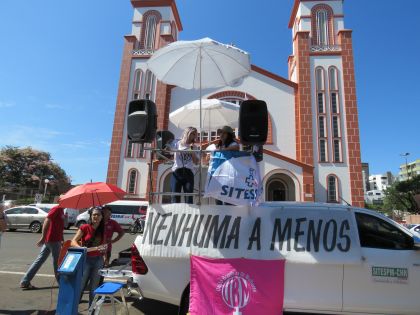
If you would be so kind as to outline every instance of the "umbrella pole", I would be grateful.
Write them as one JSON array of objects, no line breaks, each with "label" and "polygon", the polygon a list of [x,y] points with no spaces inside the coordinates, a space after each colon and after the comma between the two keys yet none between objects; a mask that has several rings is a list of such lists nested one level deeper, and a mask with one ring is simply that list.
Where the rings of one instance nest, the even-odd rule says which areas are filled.
[{"label": "umbrella pole", "polygon": [[198,199],[198,205],[201,205],[202,175],[202,123],[202,53],[202,49],[200,45],[199,52],[199,92],[200,116],[199,114],[200,120],[200,142],[199,163],[199,183],[198,188],[199,192]]}]

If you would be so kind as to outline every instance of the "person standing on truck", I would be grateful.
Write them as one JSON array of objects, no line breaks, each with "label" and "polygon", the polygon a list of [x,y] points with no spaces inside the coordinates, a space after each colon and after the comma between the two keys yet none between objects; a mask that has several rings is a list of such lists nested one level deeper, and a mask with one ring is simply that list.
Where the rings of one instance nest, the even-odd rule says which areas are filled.
[{"label": "person standing on truck", "polygon": [[222,151],[239,151],[240,147],[239,148],[239,144],[235,138],[235,133],[233,129],[229,126],[225,126],[220,130],[220,134],[219,139],[216,145],[216,149]]},{"label": "person standing on truck", "polygon": [[[170,183],[172,193],[181,193],[181,189],[185,193],[193,193],[194,187],[194,165],[199,163],[199,156],[194,152],[187,152],[193,150],[197,150],[197,146],[194,145],[197,137],[197,129],[193,127],[188,127],[183,131],[182,139],[177,142],[174,149],[181,150],[185,150],[186,152],[175,152],[174,157],[174,164],[172,168],[173,172]],[[172,196],[172,203],[181,203],[181,196]],[[193,196],[185,196],[186,203],[193,204]]]},{"label": "person standing on truck", "polygon": [[[102,209],[104,218],[105,238],[108,245],[107,247],[107,251],[105,255],[105,259],[104,266],[108,268],[110,260],[112,249],[112,244],[117,242],[123,237],[125,233],[119,223],[112,219],[111,220],[112,213],[112,209],[108,206],[104,206]],[[113,239],[113,234],[117,232],[117,236]]]},{"label": "person standing on truck", "polygon": [[21,280],[20,285],[21,289],[37,289],[30,283],[33,278],[51,253],[52,253],[53,261],[54,273],[58,282],[58,275],[57,273],[59,256],[63,240],[64,220],[64,209],[58,206],[56,206],[50,210],[43,224],[41,237],[36,245],[41,248],[40,253]]},{"label": "person standing on truck", "polygon": [[81,226],[74,237],[71,242],[71,246],[76,247],[87,247],[87,255],[82,278],[82,291],[80,300],[86,287],[88,282],[90,282],[89,301],[89,307],[94,299],[94,290],[98,287],[100,279],[99,270],[103,267],[104,261],[103,256],[106,252],[106,244],[103,214],[101,208],[97,207],[92,210],[89,210],[90,218],[90,223]]}]

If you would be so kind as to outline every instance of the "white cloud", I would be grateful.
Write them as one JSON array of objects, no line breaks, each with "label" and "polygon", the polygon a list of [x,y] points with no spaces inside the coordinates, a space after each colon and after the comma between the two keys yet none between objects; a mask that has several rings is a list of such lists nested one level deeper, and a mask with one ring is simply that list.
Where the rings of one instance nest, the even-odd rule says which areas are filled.
[{"label": "white cloud", "polygon": [[40,127],[26,126],[22,125],[18,125],[6,126],[4,125],[0,127],[0,146],[8,145],[24,147],[26,146],[30,146],[34,148],[50,151],[52,148],[52,141],[63,133],[56,130]]},{"label": "white cloud", "polygon": [[15,104],[8,102],[6,102],[0,101],[0,108],[7,108],[14,107],[15,105]]}]

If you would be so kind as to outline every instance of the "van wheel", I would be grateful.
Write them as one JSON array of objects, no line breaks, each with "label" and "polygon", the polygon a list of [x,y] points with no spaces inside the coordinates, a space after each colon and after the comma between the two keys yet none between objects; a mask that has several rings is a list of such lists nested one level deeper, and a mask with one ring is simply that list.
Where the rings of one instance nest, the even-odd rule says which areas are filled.
[{"label": "van wheel", "polygon": [[15,228],[9,228],[8,231],[13,232],[17,231],[16,230]]},{"label": "van wheel", "polygon": [[79,228],[83,225],[87,223],[83,220],[76,223],[78,224],[77,225],[76,224],[77,228]]},{"label": "van wheel", "polygon": [[189,313],[189,309],[190,291],[190,286],[188,285],[186,289],[184,291],[181,301],[181,305],[180,305],[178,314],[181,315],[186,315]]},{"label": "van wheel", "polygon": [[32,224],[31,222],[30,229],[32,233],[40,233],[42,229],[42,226],[40,222],[33,222]]}]

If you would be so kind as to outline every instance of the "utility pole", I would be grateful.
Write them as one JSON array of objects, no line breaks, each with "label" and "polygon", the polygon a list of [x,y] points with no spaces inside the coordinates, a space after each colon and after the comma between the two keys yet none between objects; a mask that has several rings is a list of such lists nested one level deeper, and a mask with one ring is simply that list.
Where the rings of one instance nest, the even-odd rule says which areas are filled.
[{"label": "utility pole", "polygon": [[408,153],[400,154],[400,156],[405,157],[406,170],[407,174],[407,179],[410,179],[410,175],[408,169],[408,161],[407,157],[411,154],[407,152]]}]

